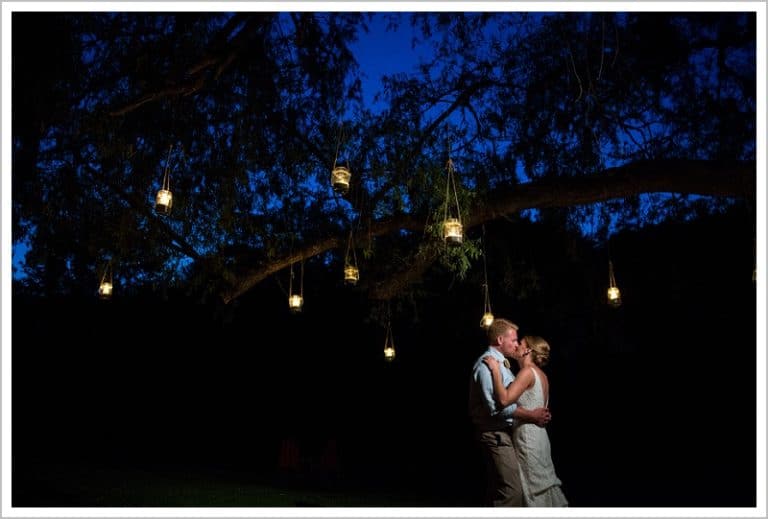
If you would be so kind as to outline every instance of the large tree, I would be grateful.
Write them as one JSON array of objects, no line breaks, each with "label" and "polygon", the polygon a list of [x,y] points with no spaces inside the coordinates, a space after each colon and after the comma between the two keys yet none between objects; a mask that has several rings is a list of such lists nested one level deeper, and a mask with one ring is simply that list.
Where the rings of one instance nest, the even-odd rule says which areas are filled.
[{"label": "large tree", "polygon": [[[369,16],[357,13],[17,13],[13,13],[13,213],[15,242],[27,241],[29,249],[23,269],[29,286],[45,293],[90,291],[108,259],[122,284],[149,286],[160,281],[219,295],[228,303],[268,277],[302,260],[324,261],[331,276],[339,276],[351,231],[361,259],[361,285],[373,299],[388,299],[408,289],[437,260],[461,273],[477,255],[477,240],[467,239],[461,247],[447,248],[437,236],[445,208],[448,158],[455,166],[459,203],[466,232],[496,219],[537,217],[575,229],[590,221],[596,235],[605,237],[609,228],[687,216],[703,205],[711,211],[740,199],[755,203],[756,16],[752,13],[454,13]],[[393,26],[410,27],[419,37],[415,44],[433,49],[415,70],[383,78],[378,109],[364,105],[353,43],[384,16]],[[171,217],[156,216],[151,205],[167,168],[174,198]],[[335,194],[328,179],[335,160],[349,165],[353,176],[348,194]]]}]

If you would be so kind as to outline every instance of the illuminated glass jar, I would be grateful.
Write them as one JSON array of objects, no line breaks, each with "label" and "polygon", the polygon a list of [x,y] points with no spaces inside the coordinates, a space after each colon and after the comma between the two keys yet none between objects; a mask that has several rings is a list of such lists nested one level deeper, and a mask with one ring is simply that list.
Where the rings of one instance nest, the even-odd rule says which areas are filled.
[{"label": "illuminated glass jar", "polygon": [[352,265],[346,265],[344,268],[344,280],[346,284],[352,285],[356,285],[359,280],[359,272],[358,268]]},{"label": "illuminated glass jar", "polygon": [[333,168],[331,176],[332,186],[335,191],[340,194],[343,195],[348,192],[351,178],[351,173],[347,167],[343,166],[337,166]]},{"label": "illuminated glass jar", "polygon": [[390,322],[388,323],[387,328],[384,347],[384,357],[385,361],[390,362],[394,360],[395,356],[395,349],[393,336]]},{"label": "illuminated glass jar", "polygon": [[460,245],[463,240],[463,227],[460,221],[455,218],[448,218],[443,223],[443,233],[445,242],[450,245]]},{"label": "illuminated glass jar", "polygon": [[491,312],[486,312],[482,317],[480,323],[481,327],[486,329],[490,327],[494,320],[494,316]]},{"label": "illuminated glass jar", "polygon": [[158,214],[165,216],[169,215],[171,211],[172,205],[172,199],[173,199],[171,191],[166,189],[160,189],[157,193],[155,203],[155,209]]},{"label": "illuminated glass jar", "polygon": [[613,286],[608,288],[607,292],[608,304],[612,306],[617,307],[621,305],[621,300],[620,291],[618,287]]},{"label": "illuminated glass jar", "polygon": [[113,286],[111,282],[104,280],[100,284],[98,291],[98,295],[100,299],[106,300],[111,298],[113,290]]},{"label": "illuminated glass jar", "polygon": [[296,294],[294,294],[289,297],[289,308],[292,313],[297,313],[301,312],[303,304],[303,296]]}]

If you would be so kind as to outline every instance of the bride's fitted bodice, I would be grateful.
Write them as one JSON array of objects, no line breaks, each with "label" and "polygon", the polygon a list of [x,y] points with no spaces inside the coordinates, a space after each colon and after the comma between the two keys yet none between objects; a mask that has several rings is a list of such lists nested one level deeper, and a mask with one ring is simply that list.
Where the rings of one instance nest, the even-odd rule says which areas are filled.
[{"label": "bride's fitted bodice", "polygon": [[[530,423],[517,423],[514,429],[514,435],[523,445],[527,450],[535,452],[544,449],[549,456],[549,442],[546,429]],[[532,369],[534,376],[534,382],[532,386],[524,391],[517,400],[518,405],[528,409],[533,409],[546,406],[543,390],[543,385],[536,369]]]},{"label": "bride's fitted bodice", "polygon": [[528,409],[532,409],[540,407],[546,407],[546,404],[543,389],[543,385],[539,377],[537,369],[532,369],[534,376],[534,382],[533,386],[522,393],[518,399],[518,405]]}]

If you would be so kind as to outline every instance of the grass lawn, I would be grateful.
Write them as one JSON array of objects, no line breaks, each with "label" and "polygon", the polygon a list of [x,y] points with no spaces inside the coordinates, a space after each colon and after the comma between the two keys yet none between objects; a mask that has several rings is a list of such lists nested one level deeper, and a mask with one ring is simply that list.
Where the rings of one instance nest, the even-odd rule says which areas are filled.
[{"label": "grass lawn", "polygon": [[138,469],[54,465],[36,465],[25,469],[22,473],[14,473],[12,481],[13,507],[281,507],[419,507],[436,505],[420,497],[354,488],[341,483],[317,484],[290,482],[283,484],[261,481],[246,473],[220,470]]}]

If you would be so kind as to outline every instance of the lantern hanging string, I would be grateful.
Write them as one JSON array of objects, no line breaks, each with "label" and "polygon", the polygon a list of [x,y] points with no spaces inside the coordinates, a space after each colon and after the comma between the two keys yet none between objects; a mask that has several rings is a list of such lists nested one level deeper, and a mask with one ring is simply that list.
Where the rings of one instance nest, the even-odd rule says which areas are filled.
[{"label": "lantern hanging string", "polygon": [[289,285],[289,296],[293,296],[292,286],[293,282],[294,273],[293,268],[293,264],[292,262],[290,266]]},{"label": "lantern hanging string", "polygon": [[337,134],[337,143],[336,150],[333,167],[335,168],[337,164],[338,157],[341,141],[342,143],[343,137],[343,127],[342,123],[339,123],[339,128]]},{"label": "lantern hanging string", "polygon": [[482,235],[481,240],[483,260],[484,272],[484,293],[485,297],[484,306],[484,313],[491,313],[491,308],[489,295],[488,278],[487,271],[486,254],[486,250],[485,227],[483,223],[482,228]]},{"label": "lantern hanging string", "polygon": [[391,303],[389,299],[387,302],[387,328],[385,340],[385,348],[388,347],[394,348],[394,344],[392,331],[391,326]]},{"label": "lantern hanging string", "polygon": [[617,285],[615,279],[614,270],[612,262],[611,250],[610,245],[610,230],[608,227],[606,237],[606,252],[608,257],[609,265],[609,287],[616,287]]},{"label": "lantern hanging string", "polygon": [[613,288],[617,286],[615,279],[613,265],[611,260],[609,258],[609,287]]},{"label": "lantern hanging string", "polygon": [[458,197],[456,185],[454,177],[455,169],[452,159],[449,157],[447,164],[448,173],[447,174],[448,178],[446,184],[445,212],[444,219],[447,220],[449,216],[449,208],[448,210],[451,187],[453,188],[454,200],[456,204],[456,209],[457,211],[456,218],[461,223],[461,215],[460,213]]},{"label": "lantern hanging string", "polygon": [[348,263],[349,258],[350,254],[350,249],[352,253],[353,262],[353,266],[357,267],[357,261],[355,249],[354,245],[353,234],[354,229],[350,228],[349,238],[348,241],[347,250],[345,256],[345,263]]},{"label": "lantern hanging string", "polygon": [[301,260],[300,277],[300,291],[299,295],[303,298],[303,288],[304,268],[304,259],[303,256]]},{"label": "lantern hanging string", "polygon": [[166,162],[164,174],[163,178],[162,189],[170,191],[170,177],[169,179],[170,171],[170,165],[171,155],[173,148],[173,143],[169,147],[168,156]]},{"label": "lantern hanging string", "polygon": [[104,283],[107,277],[108,274],[109,276],[109,282],[112,283],[111,261],[110,259],[103,272],[100,284]]},{"label": "lantern hanging string", "polygon": [[[304,260],[302,257],[301,261],[300,272],[300,281],[299,294],[303,299],[303,288],[304,266]],[[289,295],[292,296],[294,295],[293,290],[293,285],[294,271],[293,269],[294,263],[291,263],[290,269],[289,284]]]}]

